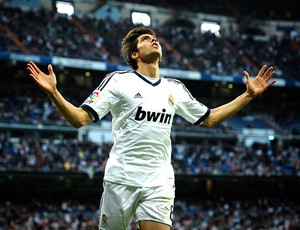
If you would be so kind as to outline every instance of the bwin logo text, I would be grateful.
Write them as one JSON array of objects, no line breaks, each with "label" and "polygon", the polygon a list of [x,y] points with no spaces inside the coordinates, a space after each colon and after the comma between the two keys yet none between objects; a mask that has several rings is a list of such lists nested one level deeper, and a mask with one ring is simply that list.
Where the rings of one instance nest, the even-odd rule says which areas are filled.
[{"label": "bwin logo text", "polygon": [[144,111],[141,106],[139,106],[137,112],[135,116],[135,120],[142,121],[140,120],[147,119],[147,121],[159,122],[160,123],[170,124],[171,118],[171,114],[167,114],[165,112],[167,111],[164,109],[162,109],[162,113],[158,112]]}]

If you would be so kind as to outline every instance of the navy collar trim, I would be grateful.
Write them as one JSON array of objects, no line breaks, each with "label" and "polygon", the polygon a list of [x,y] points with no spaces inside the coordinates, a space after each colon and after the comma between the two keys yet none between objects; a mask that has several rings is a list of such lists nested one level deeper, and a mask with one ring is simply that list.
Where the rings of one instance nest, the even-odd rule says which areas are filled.
[{"label": "navy collar trim", "polygon": [[150,81],[141,74],[136,71],[133,72],[143,80],[149,84],[153,86],[158,86],[156,85],[160,84],[161,80],[161,78],[160,78],[155,82],[154,83]]}]

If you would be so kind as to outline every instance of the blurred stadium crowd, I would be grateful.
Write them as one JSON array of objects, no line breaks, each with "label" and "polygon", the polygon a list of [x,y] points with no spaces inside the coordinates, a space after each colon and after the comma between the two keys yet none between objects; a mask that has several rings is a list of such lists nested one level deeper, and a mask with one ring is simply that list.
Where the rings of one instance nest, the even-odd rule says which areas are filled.
[{"label": "blurred stadium crowd", "polygon": [[[217,200],[199,200],[191,202],[181,201],[175,201],[173,220],[173,230],[214,230],[225,229],[229,230],[252,229],[271,229],[275,230],[294,229],[298,229],[300,220],[299,213],[299,204],[270,198],[242,200],[237,199],[231,200],[227,200],[222,197]],[[37,200],[32,200],[24,204],[7,201],[0,206],[0,229],[13,229],[20,230],[43,229],[50,229],[54,230],[63,229],[76,230],[74,229],[90,230],[94,229],[98,222],[98,208],[95,202],[88,202],[82,203],[72,200],[68,200],[60,202],[56,200],[41,201]],[[132,223],[128,230],[136,230],[136,226]]]},{"label": "blurred stadium crowd", "polygon": [[[209,32],[202,34],[186,27],[161,26],[155,29],[164,47],[164,56],[161,67],[183,70],[187,69],[200,71],[204,74],[209,73],[231,76],[241,76],[244,70],[260,68],[261,63],[274,66],[278,77],[294,80],[299,80],[300,73],[299,56],[300,34],[292,35],[287,31],[281,39],[271,35],[267,41],[256,41],[250,37],[243,37],[238,31],[230,30],[221,30],[219,37]],[[0,5],[0,23],[14,33],[23,46],[17,46],[9,37],[8,33],[0,33],[0,51],[25,52],[29,54],[36,54],[50,56],[56,56],[103,61],[118,64],[125,64],[120,57],[120,40],[133,25],[130,20],[114,21],[109,19],[105,20],[87,17],[69,19],[54,12],[43,11],[45,10],[25,12],[17,8],[7,8]],[[22,25],[26,21],[26,26]]]},{"label": "blurred stadium crowd", "polygon": [[[250,147],[240,146],[220,142],[215,144],[207,143],[199,143],[194,145],[183,143],[173,143],[173,149],[172,160],[176,175],[195,175],[206,174],[210,175],[267,176],[300,176],[300,156],[299,147],[291,146],[284,147],[280,146],[274,149],[266,144],[256,143]],[[112,143],[106,143],[96,144],[89,141],[78,141],[78,139],[70,139],[62,138],[62,140],[40,139],[32,137],[10,138],[4,135],[0,135],[0,171],[26,171],[55,172],[87,172],[92,178],[95,172],[104,172],[105,165]]]},{"label": "blurred stadium crowd", "polygon": [[[161,67],[186,70],[197,70],[203,73],[213,73],[221,75],[240,76],[243,70],[256,69],[263,63],[274,66],[279,77],[291,80],[300,80],[299,50],[300,36],[292,36],[288,32],[280,39],[272,35],[268,41],[256,41],[250,38],[241,37],[238,31],[221,31],[220,38],[211,33],[198,34],[187,28],[161,27],[156,30],[165,49]],[[41,11],[25,12],[17,8],[7,8],[0,4],[0,24],[14,33],[24,46],[17,46],[9,37],[8,33],[0,32],[0,51],[17,52],[40,55],[87,59],[125,65],[119,54],[121,38],[133,25],[129,20],[118,22],[108,19],[104,20],[88,18],[74,18],[70,20],[53,12]],[[201,175],[300,176],[300,154],[299,145],[288,144],[274,146],[260,143],[256,143],[248,147],[225,141],[210,142],[203,141],[195,144],[174,140],[172,160],[176,175]],[[295,229],[300,227],[299,203],[280,199],[254,197],[246,200],[220,198],[212,200],[198,200],[193,202],[186,200],[176,200],[174,211],[174,230],[235,229]],[[2,132],[0,136],[0,171],[61,172],[85,172],[91,177],[98,172],[103,172],[112,143],[108,142],[97,144],[86,140],[80,141],[75,138],[35,138],[31,136],[14,137]],[[9,229],[23,230],[38,229],[95,229],[98,221],[98,202],[61,201],[33,199],[25,203],[0,199],[0,230]],[[33,91],[22,92],[0,86],[0,123],[13,124],[37,124],[67,126],[66,122],[44,95],[32,93]],[[299,134],[299,120],[288,123],[289,116],[284,122],[285,132],[289,134]],[[176,118],[174,127],[194,128],[185,124],[180,118]],[[216,132],[236,132],[235,127],[219,127]],[[73,96],[70,101],[78,105],[83,101]],[[81,26],[86,29],[86,33],[82,33]],[[132,223],[131,230],[136,229]]]},{"label": "blurred stadium crowd", "polygon": [[[224,174],[229,175],[266,175],[264,176],[296,175],[300,176],[300,153],[299,146],[291,144],[273,146],[268,144],[260,143],[256,143],[251,146],[237,145],[236,142],[232,143],[224,141],[219,141],[211,143],[208,141],[203,141],[193,144],[174,139],[172,158],[175,173],[180,175],[185,174],[191,175],[206,174],[220,175]],[[32,171],[60,171],[85,172],[93,173],[98,172],[103,172],[110,148],[113,143],[93,143],[88,140],[79,141],[77,138],[45,139],[32,136],[12,137],[2,132],[0,136],[0,170],[7,171],[19,170]],[[0,123],[4,123],[16,125],[20,124],[68,126],[66,122],[46,96],[42,92],[39,94],[34,90],[29,92],[13,89],[7,90],[1,87],[2,91],[0,94],[1,103],[0,110]],[[226,126],[215,129],[208,129],[196,127],[183,121],[180,117],[176,117],[174,124],[174,128],[181,128],[205,132],[228,133],[237,131],[234,126],[230,127]],[[75,104],[80,105],[79,97],[74,97],[71,101]],[[289,130],[288,122],[285,122],[286,129]],[[292,132],[299,133],[298,129]],[[105,119],[110,119],[108,115]]]}]

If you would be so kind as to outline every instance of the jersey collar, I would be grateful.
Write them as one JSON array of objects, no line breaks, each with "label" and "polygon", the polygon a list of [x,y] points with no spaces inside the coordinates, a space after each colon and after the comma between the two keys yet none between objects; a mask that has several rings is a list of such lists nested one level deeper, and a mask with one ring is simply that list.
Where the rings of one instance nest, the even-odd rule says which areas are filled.
[{"label": "jersey collar", "polygon": [[150,81],[141,74],[136,71],[134,71],[135,74],[143,80],[149,84],[153,86],[157,86],[159,83],[160,85],[161,79],[160,77],[156,82],[152,82]]}]

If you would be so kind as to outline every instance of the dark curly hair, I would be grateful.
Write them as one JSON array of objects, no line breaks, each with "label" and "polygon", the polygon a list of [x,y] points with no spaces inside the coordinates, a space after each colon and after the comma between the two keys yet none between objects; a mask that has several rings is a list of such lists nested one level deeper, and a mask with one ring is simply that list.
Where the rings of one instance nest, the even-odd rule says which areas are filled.
[{"label": "dark curly hair", "polygon": [[136,61],[130,57],[131,53],[133,52],[137,52],[137,42],[138,42],[137,38],[141,35],[145,34],[149,34],[155,36],[155,32],[151,29],[146,27],[136,27],[128,32],[126,36],[123,38],[121,46],[121,56],[129,66],[133,68],[135,71],[138,67]]}]

